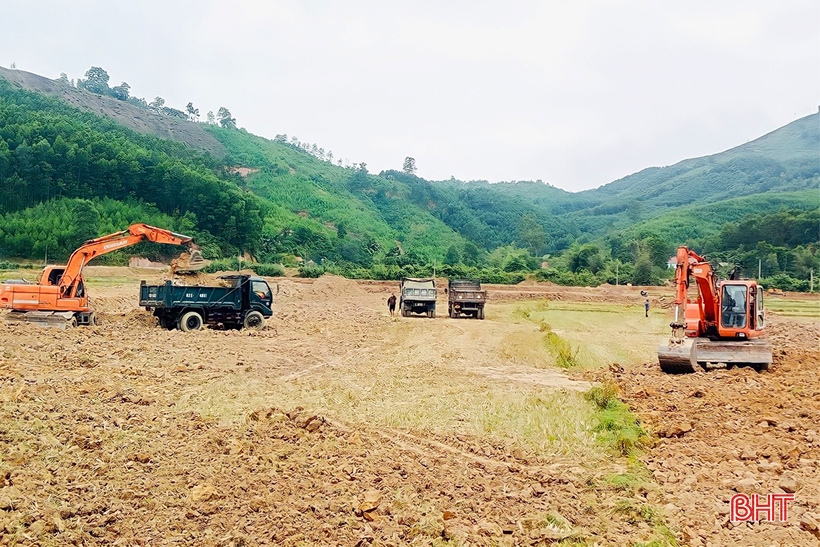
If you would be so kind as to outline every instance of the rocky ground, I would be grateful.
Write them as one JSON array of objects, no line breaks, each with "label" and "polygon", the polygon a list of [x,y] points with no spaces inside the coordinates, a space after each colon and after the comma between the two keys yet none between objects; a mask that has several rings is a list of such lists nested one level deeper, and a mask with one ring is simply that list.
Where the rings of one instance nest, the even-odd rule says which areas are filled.
[{"label": "rocky ground", "polygon": [[[610,477],[630,470],[636,462],[599,454],[540,454],[513,441],[476,435],[470,427],[413,425],[395,410],[384,412],[379,394],[415,393],[410,406],[429,408],[460,390],[493,393],[494,388],[536,401],[551,389],[570,394],[590,388],[586,381],[505,358],[502,349],[509,335],[534,326],[509,323],[489,314],[487,321],[436,319],[390,319],[383,303],[390,285],[364,284],[326,276],[316,281],[277,279],[276,316],[263,331],[184,333],[159,329],[151,315],[137,308],[135,283],[90,286],[103,320],[101,326],[61,331],[0,324],[0,545],[550,545],[630,545],[656,538],[663,508],[683,545],[811,545],[817,541],[819,430],[817,328],[802,326],[804,336],[785,320],[775,326],[777,360],[769,373],[735,370],[679,377],[664,377],[653,364],[601,373],[592,378],[617,382],[625,398],[660,439],[643,457],[655,478],[633,486],[613,485]],[[728,498],[734,491],[764,492],[795,491],[788,523],[733,526],[728,523]],[[552,298],[634,298],[624,288],[607,293],[551,288]],[[458,425],[460,409],[440,409]]]},{"label": "rocky ground", "polygon": [[[750,368],[737,368],[676,376],[663,374],[654,363],[627,369],[616,367],[598,377],[614,381],[621,387],[624,397],[659,439],[645,458],[655,480],[663,489],[669,501],[665,511],[681,532],[685,544],[695,546],[750,545],[820,545],[820,329],[818,325],[772,316],[770,334],[774,347],[774,362],[768,372],[758,373]],[[795,501],[789,504],[788,521],[781,522],[730,523],[729,502],[735,493],[765,495],[771,493],[794,493]]]}]

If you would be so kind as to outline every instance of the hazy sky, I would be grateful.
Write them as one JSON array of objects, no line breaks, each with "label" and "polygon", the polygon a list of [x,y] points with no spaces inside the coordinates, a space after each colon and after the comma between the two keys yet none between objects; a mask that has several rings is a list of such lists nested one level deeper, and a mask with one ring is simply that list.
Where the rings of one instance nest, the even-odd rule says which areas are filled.
[{"label": "hazy sky", "polygon": [[715,153],[736,146],[818,110],[820,99],[820,3],[816,0],[670,1],[395,1],[391,0],[313,1],[43,1],[28,2],[1,0],[4,25],[0,37],[0,64],[55,78],[63,71],[71,78],[83,77],[90,66],[102,66],[111,75],[111,87],[127,80],[134,95],[150,100],[161,95],[169,106],[181,109],[191,100],[203,115],[224,105],[247,131],[270,138],[281,132],[318,145],[351,163],[366,162],[370,172],[401,168],[406,155],[416,158],[419,176],[431,179],[540,180],[573,191],[599,186],[649,166],[670,165],[682,159]]}]

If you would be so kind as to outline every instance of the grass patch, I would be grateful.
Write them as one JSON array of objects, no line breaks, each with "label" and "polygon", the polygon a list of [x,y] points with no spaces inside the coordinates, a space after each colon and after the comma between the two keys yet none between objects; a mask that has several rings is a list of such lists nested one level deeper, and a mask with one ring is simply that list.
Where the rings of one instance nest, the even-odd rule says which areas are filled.
[{"label": "grass patch", "polygon": [[573,348],[571,354],[564,356],[572,358],[574,368],[587,369],[603,368],[615,363],[625,366],[657,361],[657,347],[660,340],[669,335],[669,311],[659,308],[650,310],[649,318],[645,317],[641,298],[634,306],[592,302],[539,301],[527,303],[497,303],[493,306],[499,316],[510,315],[513,319],[530,321],[538,325],[541,332],[553,332]]},{"label": "grass patch", "polygon": [[579,366],[577,358],[579,349],[574,349],[570,343],[552,331],[547,331],[544,337],[544,342],[549,351],[554,355],[557,367],[567,369]]},{"label": "grass patch", "polygon": [[820,297],[795,299],[791,299],[787,297],[782,298],[780,297],[776,298],[770,297],[765,300],[765,307],[769,310],[781,315],[796,318],[803,318],[820,319]]},{"label": "grass patch", "polygon": [[594,404],[596,409],[593,419],[595,423],[594,429],[598,435],[598,440],[606,446],[621,455],[626,456],[638,454],[643,446],[648,442],[649,438],[647,433],[636,416],[631,412],[626,404],[619,400],[617,387],[611,384],[605,384],[601,386],[596,386],[585,393],[585,398]]},{"label": "grass patch", "polygon": [[623,493],[630,495],[645,489],[651,484],[652,480],[651,475],[645,466],[635,459],[631,459],[626,473],[617,473],[607,476],[604,483],[610,488]]}]

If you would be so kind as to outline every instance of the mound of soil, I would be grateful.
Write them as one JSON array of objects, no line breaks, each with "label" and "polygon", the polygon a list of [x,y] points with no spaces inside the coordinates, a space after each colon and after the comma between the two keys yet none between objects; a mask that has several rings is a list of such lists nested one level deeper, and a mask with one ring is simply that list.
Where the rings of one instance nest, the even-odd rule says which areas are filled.
[{"label": "mound of soil", "polygon": [[[757,373],[749,367],[681,375],[665,375],[654,362],[632,369],[618,369],[601,376],[615,381],[623,391],[624,398],[649,426],[658,441],[647,457],[647,464],[671,501],[666,509],[690,546],[721,545],[820,545],[820,424],[820,326],[796,322],[780,317],[770,317],[769,337],[774,347],[774,361],[768,372]],[[770,493],[795,493],[795,501],[790,504],[788,522],[733,523],[729,521],[729,500],[738,492],[763,496]]]},{"label": "mound of soil", "polygon": [[303,290],[302,295],[307,298],[320,298],[325,299],[334,297],[348,299],[362,298],[366,296],[367,292],[359,286],[358,282],[346,278],[330,274],[324,274]]}]

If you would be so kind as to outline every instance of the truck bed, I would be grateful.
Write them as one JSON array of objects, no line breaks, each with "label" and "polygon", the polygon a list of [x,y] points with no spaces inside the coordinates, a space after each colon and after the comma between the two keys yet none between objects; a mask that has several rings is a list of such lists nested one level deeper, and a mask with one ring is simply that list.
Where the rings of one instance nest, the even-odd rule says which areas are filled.
[{"label": "truck bed", "polygon": [[242,292],[240,287],[180,286],[167,281],[164,285],[148,285],[143,282],[140,287],[140,300],[139,304],[141,307],[160,308],[195,307],[207,308],[212,307],[242,309]]}]

